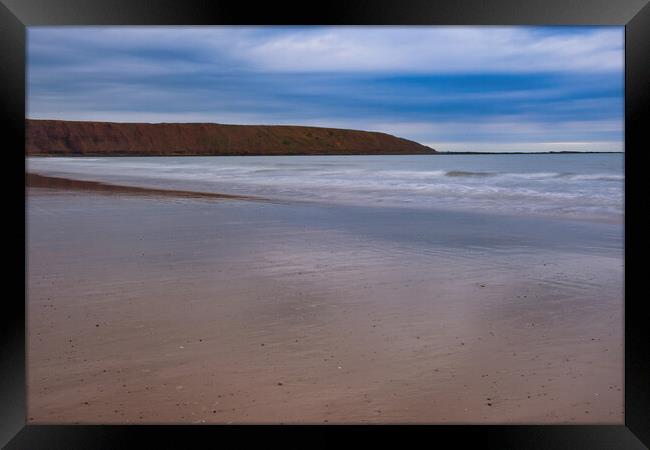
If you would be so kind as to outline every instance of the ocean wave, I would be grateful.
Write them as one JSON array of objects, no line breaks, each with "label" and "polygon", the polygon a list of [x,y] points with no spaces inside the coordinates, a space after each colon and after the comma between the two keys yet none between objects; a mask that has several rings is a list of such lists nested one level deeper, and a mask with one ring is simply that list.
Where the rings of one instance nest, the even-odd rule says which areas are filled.
[{"label": "ocean wave", "polygon": [[490,172],[484,171],[444,170],[424,171],[414,170],[412,171],[384,171],[378,172],[384,175],[395,178],[412,179],[420,179],[444,177],[465,178],[476,178],[497,177],[505,179],[510,178],[529,180],[558,179],[563,179],[577,181],[621,181],[625,179],[624,175],[608,174],[603,173],[589,174],[582,174],[559,172]]},{"label": "ocean wave", "polygon": [[495,176],[499,173],[489,172],[477,172],[463,171],[453,170],[445,173],[445,176],[452,177],[484,177]]},{"label": "ocean wave", "polygon": [[28,159],[29,169],[45,174],[113,183],[127,182],[131,184],[187,190],[193,189],[274,198],[365,204],[379,202],[384,205],[403,204],[415,207],[439,207],[487,211],[536,212],[543,211],[552,215],[620,215],[623,210],[623,169],[612,164],[612,172],[599,160],[585,167],[586,159],[562,164],[553,159],[533,166],[520,163],[515,159],[502,162],[503,158],[478,157],[470,164],[447,159],[415,159],[389,160],[340,158],[336,163],[312,158],[284,160],[280,157],[268,158],[257,157],[236,158],[220,157],[215,159],[167,158],[131,159],[127,158],[66,158]]},{"label": "ocean wave", "polygon": [[567,173],[558,174],[561,179],[563,177],[578,181],[622,181],[625,179],[624,175],[606,174],[581,174]]}]

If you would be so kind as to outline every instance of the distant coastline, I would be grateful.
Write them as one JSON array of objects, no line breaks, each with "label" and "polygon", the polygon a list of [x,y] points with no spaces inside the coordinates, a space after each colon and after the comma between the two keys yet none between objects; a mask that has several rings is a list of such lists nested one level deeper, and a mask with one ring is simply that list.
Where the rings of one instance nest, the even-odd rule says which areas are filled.
[{"label": "distant coastline", "polygon": [[26,119],[26,152],[28,156],[227,156],[308,155],[373,155],[392,154],[396,155],[435,154],[436,150],[418,143],[384,133],[354,130],[300,126],[278,125],[229,125],[209,123],[117,123]]},{"label": "distant coastline", "polygon": [[463,155],[566,154],[625,153],[613,151],[552,151],[538,152],[440,151],[413,141],[384,133],[347,129],[285,125],[237,125],[209,123],[131,123],[26,119],[26,156],[87,156],[91,157],[112,156],[122,157],[169,156],[297,156],[316,155],[320,156],[369,155]]},{"label": "distant coastline", "polygon": [[[146,154],[130,153],[95,153],[73,154],[49,153],[28,153],[27,156],[34,157],[57,157],[61,156],[70,157],[161,157],[165,156],[182,157],[213,156],[266,156],[255,154],[229,155],[206,155],[163,153],[150,153]],[[612,151],[558,151],[536,152],[488,152],[436,151],[429,154],[433,156],[466,155],[562,155],[585,154],[623,154],[626,152]],[[373,153],[368,154],[356,153],[329,153],[325,154],[313,153],[305,154],[273,155],[276,156],[335,156],[373,155]],[[401,155],[394,153],[374,153],[374,155],[396,156]],[[426,154],[413,154],[416,155],[428,155]]]},{"label": "distant coastline", "polygon": [[525,154],[523,155],[556,154],[618,154],[618,153],[622,154],[625,152],[613,151],[556,151],[534,152],[481,152],[461,151],[449,152],[441,151],[437,151],[435,155],[502,155],[500,154],[506,155]]},{"label": "distant coastline", "polygon": [[[78,158],[89,157],[98,158],[119,157],[132,158],[139,157],[143,158],[154,157],[192,157],[247,156],[253,157],[256,156],[361,156],[365,155],[370,156],[374,155],[381,156],[399,156],[403,154],[391,153],[371,153],[367,154],[359,153],[334,153],[322,154],[318,153],[300,154],[290,154],[286,155],[282,154],[266,155],[252,154],[230,155],[216,155],[174,154],[167,153],[151,154],[123,153],[98,153],[74,154],[32,153],[25,155],[30,157],[47,158],[57,158],[61,157],[72,158],[80,157]],[[623,154],[626,152],[619,152],[609,151],[605,152],[595,151],[550,152],[444,152],[436,151],[435,153],[431,153],[430,156],[443,156],[464,155],[479,156],[483,155],[487,156],[492,155],[560,155],[591,154]],[[415,156],[426,156],[426,154],[412,154]]]}]

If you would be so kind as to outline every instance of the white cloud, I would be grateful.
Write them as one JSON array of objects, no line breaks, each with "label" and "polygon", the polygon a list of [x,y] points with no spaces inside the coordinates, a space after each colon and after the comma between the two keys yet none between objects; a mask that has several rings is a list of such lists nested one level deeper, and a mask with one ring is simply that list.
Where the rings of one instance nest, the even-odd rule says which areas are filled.
[{"label": "white cloud", "polygon": [[515,27],[451,27],[379,27],[365,28],[351,27],[319,29],[311,31],[298,31],[247,43],[238,49],[244,52],[242,56],[258,67],[268,70],[299,72],[326,71],[384,71],[438,73],[499,72],[602,71],[623,70],[623,29],[594,29],[584,33],[543,36],[533,28]]},{"label": "white cloud", "polygon": [[146,49],[185,50],[201,55],[204,64],[219,65],[224,57],[251,69],[288,72],[356,72],[377,71],[431,73],[513,72],[517,73],[538,72],[615,71],[623,69],[623,27],[590,28],[580,32],[576,26],[570,33],[543,34],[538,27],[451,26],[373,27],[316,27],[310,28],[280,27],[100,27],[30,28],[29,51],[44,53],[58,49],[88,46],[100,52],[94,55],[101,58],[101,50],[118,49],[125,51]]}]

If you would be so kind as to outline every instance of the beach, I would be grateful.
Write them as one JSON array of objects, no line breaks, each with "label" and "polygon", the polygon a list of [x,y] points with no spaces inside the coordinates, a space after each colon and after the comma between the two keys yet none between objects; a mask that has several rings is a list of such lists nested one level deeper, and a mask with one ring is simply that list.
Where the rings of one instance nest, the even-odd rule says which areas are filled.
[{"label": "beach", "polygon": [[[77,181],[67,185],[43,183],[27,187],[27,355],[28,423],[266,424],[409,423],[484,424],[548,423],[623,424],[623,232],[621,210],[612,209],[621,182],[597,164],[592,172],[543,178],[539,169],[532,178],[494,175],[488,164],[479,169],[426,169],[417,185],[398,185],[388,196],[369,175],[340,173],[331,164],[321,167],[327,187],[319,192],[305,180],[287,176],[285,184],[249,183],[188,178],[180,161],[148,178],[123,170],[109,172],[105,160],[67,163],[30,158],[27,168],[43,175],[140,188],[96,189]],[[477,189],[491,179],[487,192],[510,196],[510,209],[492,208],[493,199]],[[542,195],[529,187],[544,185],[551,195],[537,212],[524,207]],[[443,189],[454,191],[462,183],[465,196],[439,196],[441,204],[433,204],[430,188]],[[250,171],[280,170],[257,161]],[[335,181],[347,177],[365,185],[349,187]],[[556,195],[562,186],[570,186],[569,196]],[[221,193],[217,195],[191,195],[187,192]]]}]

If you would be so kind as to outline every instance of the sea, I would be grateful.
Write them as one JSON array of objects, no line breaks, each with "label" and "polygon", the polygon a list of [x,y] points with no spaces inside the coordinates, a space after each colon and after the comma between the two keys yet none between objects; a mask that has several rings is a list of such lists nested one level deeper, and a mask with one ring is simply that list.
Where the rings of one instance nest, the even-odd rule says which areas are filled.
[{"label": "sea", "polygon": [[161,157],[31,157],[27,159],[27,170],[38,174],[137,186],[249,195],[279,200],[350,205],[481,212],[493,214],[540,216],[578,220],[622,223],[624,215],[624,153],[589,153],[585,154],[526,154],[363,156],[277,156]]}]

